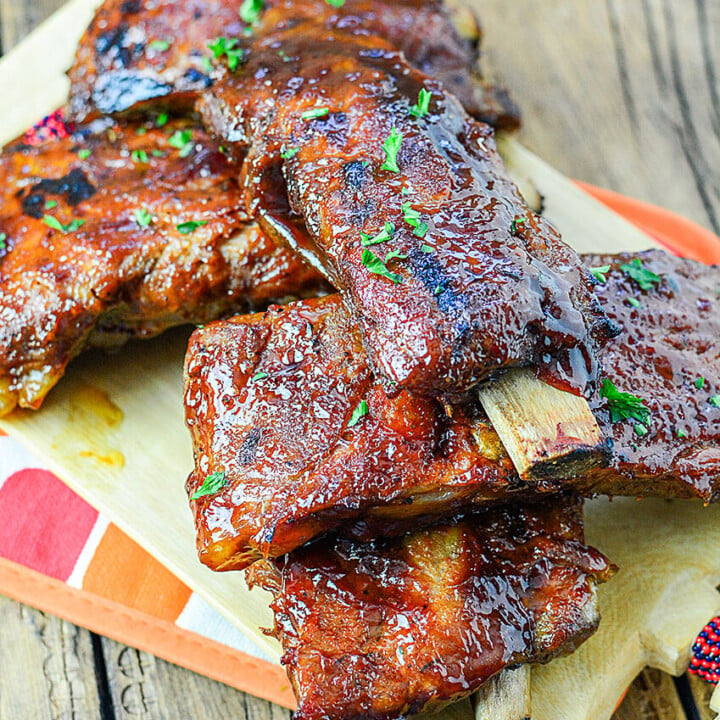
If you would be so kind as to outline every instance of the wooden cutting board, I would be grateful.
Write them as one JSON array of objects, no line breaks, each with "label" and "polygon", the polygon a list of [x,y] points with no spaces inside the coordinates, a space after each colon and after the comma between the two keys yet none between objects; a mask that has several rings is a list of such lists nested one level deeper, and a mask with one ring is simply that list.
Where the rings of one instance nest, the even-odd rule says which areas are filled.
[{"label": "wooden cutting board", "polygon": [[[192,463],[189,439],[183,425],[181,374],[187,332],[180,329],[151,342],[131,343],[115,356],[91,353],[76,361],[39,413],[19,412],[1,422],[0,426],[40,457],[79,494],[105,514],[274,657],[279,658],[278,645],[257,629],[272,624],[267,595],[259,591],[249,592],[240,573],[215,574],[205,568],[196,560],[192,521],[182,485]],[[686,668],[694,635],[720,607],[716,586],[720,580],[720,507],[706,508],[695,502],[593,500],[587,510],[587,539],[622,567],[619,575],[599,591],[603,621],[599,632],[575,654],[531,672],[531,696],[513,712],[496,713],[495,720],[519,720],[529,710],[535,720],[603,720],[609,717],[628,684],[645,664],[677,674]],[[0,126],[0,142],[10,140],[43,115],[61,105],[67,94],[66,70],[80,34],[92,16],[97,0],[73,0],[0,63],[0,91],[5,108]],[[654,241],[589,197],[511,138],[501,140],[501,150],[516,179],[530,196],[535,187],[544,198],[546,215],[562,230],[565,239],[580,251],[609,252],[650,248]],[[454,716],[469,715],[469,705],[462,705]]]}]

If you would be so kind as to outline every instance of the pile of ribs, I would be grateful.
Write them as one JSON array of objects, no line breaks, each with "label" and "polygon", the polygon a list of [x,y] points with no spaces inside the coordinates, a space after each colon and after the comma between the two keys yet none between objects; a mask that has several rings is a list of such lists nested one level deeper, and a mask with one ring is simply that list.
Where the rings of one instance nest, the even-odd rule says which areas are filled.
[{"label": "pile of ribs", "polygon": [[[602,554],[584,543],[581,499],[599,494],[720,500],[720,270],[654,250],[632,255],[578,257],[549,222],[526,203],[495,150],[494,132],[518,127],[519,114],[508,94],[477,72],[480,29],[468,9],[417,0],[106,0],[83,36],[72,68],[68,134],[37,145],[23,138],[7,145],[0,158],[0,414],[39,406],[73,359],[87,347],[111,347],[182,324],[197,324],[185,360],[185,412],[196,464],[186,486],[195,519],[200,560],[214,570],[245,570],[248,582],[271,592],[276,634],[298,702],[298,720],[390,720],[461,700],[506,668],[549,660],[577,648],[599,625],[596,588],[616,570]],[[531,368],[541,381],[586,399],[607,443],[606,462],[573,477],[521,478],[478,398],[478,388],[511,368]]]}]

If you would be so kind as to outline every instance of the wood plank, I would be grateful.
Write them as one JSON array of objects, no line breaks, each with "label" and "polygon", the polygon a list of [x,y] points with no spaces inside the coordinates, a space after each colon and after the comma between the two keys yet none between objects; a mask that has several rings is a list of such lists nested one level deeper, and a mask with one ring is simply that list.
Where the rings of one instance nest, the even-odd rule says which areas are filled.
[{"label": "wood plank", "polygon": [[697,720],[714,720],[717,714],[711,708],[711,700],[715,687],[711,684],[694,675],[687,673],[686,676],[688,684],[697,713]]},{"label": "wood plank", "polygon": [[100,700],[95,678],[93,648],[90,633],[62,620],[19,604],[0,595],[0,719],[51,718],[58,720],[72,720],[76,718],[100,718]]},{"label": "wood plank", "polygon": [[5,52],[16,45],[38,25],[64,4],[67,0],[33,0],[29,1],[7,0],[0,0],[0,15],[2,19],[2,45]]},{"label": "wood plank", "polygon": [[635,680],[631,685],[622,703],[614,715],[612,720],[679,720],[686,717],[682,706],[672,677],[658,670],[645,669]]},{"label": "wood plank", "polygon": [[239,720],[288,720],[291,712],[156,658],[148,654],[103,637],[102,648],[116,720],[134,719],[147,720],[165,720],[169,718],[233,718]]}]

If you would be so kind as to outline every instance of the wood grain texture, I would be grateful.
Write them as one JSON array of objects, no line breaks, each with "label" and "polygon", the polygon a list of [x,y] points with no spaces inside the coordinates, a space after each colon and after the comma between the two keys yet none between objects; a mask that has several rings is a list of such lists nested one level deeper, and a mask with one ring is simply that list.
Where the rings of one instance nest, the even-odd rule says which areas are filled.
[{"label": "wood grain texture", "polygon": [[0,0],[0,11],[2,34],[2,47],[7,50],[15,46],[32,30],[52,13],[63,5],[66,0],[32,0],[28,1],[18,0]]}]

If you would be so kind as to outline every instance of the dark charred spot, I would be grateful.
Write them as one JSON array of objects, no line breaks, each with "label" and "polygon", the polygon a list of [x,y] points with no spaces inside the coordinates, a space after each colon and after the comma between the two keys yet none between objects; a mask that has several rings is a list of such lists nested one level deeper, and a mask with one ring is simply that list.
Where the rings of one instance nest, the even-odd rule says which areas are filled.
[{"label": "dark charred spot", "polygon": [[466,306],[468,301],[465,295],[454,290],[450,280],[434,254],[426,254],[417,249],[412,249],[408,256],[408,264],[412,272],[423,284],[430,293],[435,296],[439,309],[444,312],[449,312]]},{"label": "dark charred spot", "polygon": [[121,6],[121,14],[136,14],[142,11],[142,4],[140,0],[125,0]]},{"label": "dark charred spot", "polygon": [[106,55],[113,52],[118,56],[123,45],[128,29],[128,23],[120,23],[117,27],[100,34],[95,42],[95,50],[98,55]]},{"label": "dark charred spot", "polygon": [[256,456],[257,450],[262,438],[262,430],[258,427],[254,427],[248,434],[243,441],[238,451],[238,459],[241,465],[247,465],[253,462]]},{"label": "dark charred spot", "polygon": [[127,110],[139,103],[168,95],[173,89],[172,85],[161,82],[139,72],[125,71],[103,73],[98,79],[93,92],[93,101],[97,109],[102,113],[108,115]]},{"label": "dark charred spot", "polygon": [[194,68],[190,68],[184,73],[183,78],[194,87],[207,88],[212,84],[211,78],[207,75]]},{"label": "dark charred spot", "polygon": [[347,163],[343,166],[344,180],[348,189],[359,190],[367,180],[367,168],[368,166],[361,161],[352,161]]},{"label": "dark charred spot", "polygon": [[46,195],[61,195],[70,206],[75,206],[93,196],[98,191],[81,169],[75,168],[68,174],[58,179],[42,179],[32,187],[29,192],[22,200],[23,214],[38,219],[43,218],[46,199]]}]

